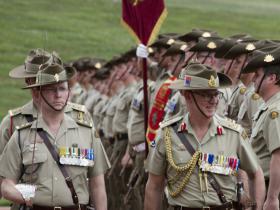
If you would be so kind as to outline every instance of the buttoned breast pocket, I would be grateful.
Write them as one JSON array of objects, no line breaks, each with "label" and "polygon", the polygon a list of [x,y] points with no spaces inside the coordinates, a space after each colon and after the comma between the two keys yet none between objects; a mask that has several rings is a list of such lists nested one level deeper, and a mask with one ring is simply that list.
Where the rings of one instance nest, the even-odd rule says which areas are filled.
[{"label": "buttoned breast pocket", "polygon": [[[42,165],[46,162],[48,158],[47,155],[45,145],[40,143],[41,144],[33,144],[25,145],[22,152],[23,170],[23,175],[22,180],[29,179],[32,175],[32,179],[35,179],[35,181],[38,177],[38,175],[42,169]],[[41,173],[42,175],[46,175],[46,173]]]}]

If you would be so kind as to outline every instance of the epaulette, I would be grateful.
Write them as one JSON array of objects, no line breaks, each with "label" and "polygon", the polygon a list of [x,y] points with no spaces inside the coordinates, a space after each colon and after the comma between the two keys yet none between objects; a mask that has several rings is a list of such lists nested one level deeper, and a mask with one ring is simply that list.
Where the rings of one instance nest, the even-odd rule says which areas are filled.
[{"label": "epaulette", "polygon": [[159,123],[160,128],[163,128],[170,125],[175,124],[173,123],[177,122],[183,118],[183,116],[177,116],[179,117],[170,118]]},{"label": "epaulette", "polygon": [[76,123],[77,121],[77,125],[78,124],[85,127],[92,128],[93,127],[93,123],[91,122],[77,120]]},{"label": "epaulette", "polygon": [[244,95],[246,91],[246,87],[241,87],[239,91],[240,94],[243,95]]},{"label": "epaulette", "polygon": [[223,117],[224,118],[219,118],[218,121],[222,126],[228,128],[237,132],[242,133],[243,129],[244,130],[241,125],[236,123],[236,121],[229,118]]},{"label": "epaulette", "polygon": [[22,107],[20,107],[15,109],[9,110],[9,115],[12,117],[22,113]]},{"label": "epaulette", "polygon": [[70,102],[67,103],[69,106],[70,107],[75,110],[82,112],[86,112],[86,107],[83,105]]},{"label": "epaulette", "polygon": [[22,130],[23,129],[31,126],[33,122],[27,122],[27,123],[17,126],[16,127],[17,130]]}]

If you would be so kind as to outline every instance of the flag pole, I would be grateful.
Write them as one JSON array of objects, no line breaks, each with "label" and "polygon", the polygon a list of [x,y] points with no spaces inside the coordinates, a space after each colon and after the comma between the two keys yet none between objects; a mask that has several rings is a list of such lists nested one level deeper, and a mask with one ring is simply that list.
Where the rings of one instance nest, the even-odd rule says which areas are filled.
[{"label": "flag pole", "polygon": [[[148,100],[148,94],[147,79],[147,58],[143,58],[143,63],[142,67],[143,73],[143,84],[144,100],[144,123],[145,135],[148,127],[148,115],[149,111]],[[145,142],[145,148],[146,158],[148,154],[148,145],[149,147],[147,140]]]}]

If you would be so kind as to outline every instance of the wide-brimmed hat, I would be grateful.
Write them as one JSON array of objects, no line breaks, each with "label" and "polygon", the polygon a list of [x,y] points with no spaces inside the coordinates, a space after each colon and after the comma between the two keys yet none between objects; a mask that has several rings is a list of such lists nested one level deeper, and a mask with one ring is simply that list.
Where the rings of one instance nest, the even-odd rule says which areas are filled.
[{"label": "wide-brimmed hat", "polygon": [[10,71],[8,75],[12,78],[20,79],[25,78],[31,78],[36,77],[36,75],[39,70],[40,65],[47,63],[51,63],[56,62],[62,64],[61,60],[56,53],[52,53],[52,54],[41,49],[33,49],[35,50],[31,50],[25,60],[23,65],[18,66]]},{"label": "wide-brimmed hat", "polygon": [[162,55],[165,56],[171,56],[177,54],[183,54],[181,55],[185,54],[186,50],[188,46],[186,42],[179,41],[175,41],[170,48],[168,48],[166,52]]},{"label": "wide-brimmed hat", "polygon": [[155,48],[163,48],[168,49],[175,41],[175,39],[173,38],[164,37],[166,38],[162,38],[157,40],[153,43],[150,46],[150,47]]},{"label": "wide-brimmed hat", "polygon": [[30,85],[23,88],[23,89],[27,89],[36,87],[43,86],[47,85],[54,84],[70,80],[74,75],[75,75],[76,71],[73,67],[67,66],[69,67],[63,67],[62,65],[54,63],[50,64],[45,64],[40,67],[40,71],[38,72],[36,76],[36,80],[35,84]]},{"label": "wide-brimmed hat", "polygon": [[209,37],[217,37],[218,35],[218,33],[217,32],[205,29],[192,29],[192,31],[182,35],[177,38],[180,40],[186,42],[194,41],[197,42],[200,37],[208,38]]},{"label": "wide-brimmed hat", "polygon": [[216,52],[217,49],[223,44],[222,39],[221,37],[212,37],[206,38],[200,37],[198,41],[189,51],[196,52]]},{"label": "wide-brimmed hat", "polygon": [[228,87],[232,85],[232,81],[229,77],[222,73],[217,72],[209,66],[195,62],[190,64],[183,69],[178,78],[178,79],[172,82],[169,87],[170,89],[185,90],[198,90],[219,89]]},{"label": "wide-brimmed hat", "polygon": [[253,57],[253,59],[248,62],[248,63],[242,71],[242,73],[250,73],[254,72],[258,70],[258,68],[270,66],[279,65],[280,67],[280,48],[277,48],[273,50],[269,52],[270,51],[258,51],[259,55]]}]

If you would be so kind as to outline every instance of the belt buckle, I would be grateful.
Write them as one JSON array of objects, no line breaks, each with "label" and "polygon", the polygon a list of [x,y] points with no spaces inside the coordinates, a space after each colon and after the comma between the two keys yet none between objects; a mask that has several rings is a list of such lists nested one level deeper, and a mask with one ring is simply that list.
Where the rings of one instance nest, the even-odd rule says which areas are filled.
[{"label": "belt buckle", "polygon": [[202,207],[203,210],[210,210],[212,208],[207,206],[206,207]]},{"label": "belt buckle", "polygon": [[63,208],[61,207],[54,207],[54,210],[61,210]]}]

